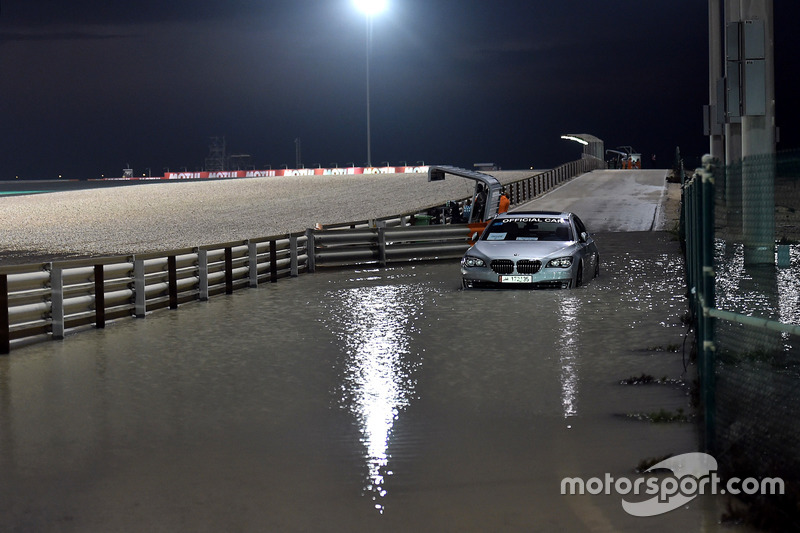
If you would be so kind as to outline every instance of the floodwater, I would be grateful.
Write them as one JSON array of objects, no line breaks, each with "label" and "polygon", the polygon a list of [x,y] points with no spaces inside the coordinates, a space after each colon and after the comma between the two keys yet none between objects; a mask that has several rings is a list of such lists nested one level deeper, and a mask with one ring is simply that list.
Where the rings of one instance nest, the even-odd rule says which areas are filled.
[{"label": "floodwater", "polygon": [[[561,495],[562,477],[635,477],[634,468],[644,459],[698,450],[694,423],[654,424],[631,416],[663,410],[691,412],[689,389],[693,368],[684,373],[682,314],[685,310],[681,257],[666,233],[597,235],[604,261],[600,278],[574,291],[462,291],[457,262],[411,264],[381,269],[325,271],[192,304],[69,336],[66,340],[17,348],[0,361],[0,531],[632,531],[718,531],[721,503],[705,496],[665,515],[639,519],[623,512],[620,495]],[[620,385],[620,380],[643,374],[679,381],[670,384]]]}]

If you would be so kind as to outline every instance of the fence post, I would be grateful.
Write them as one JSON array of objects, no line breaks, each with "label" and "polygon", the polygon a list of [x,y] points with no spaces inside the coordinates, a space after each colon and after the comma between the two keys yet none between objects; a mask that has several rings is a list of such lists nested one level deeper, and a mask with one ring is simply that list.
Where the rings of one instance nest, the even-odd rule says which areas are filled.
[{"label": "fence post", "polygon": [[271,239],[269,247],[270,259],[270,283],[278,283],[277,255],[277,242],[275,239]]},{"label": "fence post", "polygon": [[225,247],[224,251],[225,257],[224,261],[225,263],[225,286],[226,294],[233,294],[233,272],[232,247]]},{"label": "fence post", "polygon": [[258,287],[258,262],[257,243],[251,242],[248,241],[248,255],[249,277],[249,287],[254,288]]},{"label": "fence post", "polygon": [[10,354],[10,333],[9,310],[8,285],[7,274],[0,274],[0,354],[5,355]]},{"label": "fence post", "polygon": [[171,254],[168,258],[168,282],[169,304],[169,308],[174,310],[178,308],[177,272],[176,256]]},{"label": "fence post", "polygon": [[202,301],[208,301],[209,299],[208,262],[208,250],[204,249],[198,249],[198,263],[199,285],[199,299]]},{"label": "fence post", "polygon": [[315,250],[314,229],[307,229],[306,232],[307,241],[306,245],[307,251],[307,270],[310,274],[315,272]]},{"label": "fence post", "polygon": [[105,328],[105,308],[104,285],[104,269],[103,265],[94,265],[94,272],[95,298],[95,306],[96,328],[101,329]]},{"label": "fence post", "polygon": [[135,316],[138,318],[144,318],[146,315],[146,285],[144,260],[134,258],[134,283],[135,305]]},{"label": "fence post", "polygon": [[291,277],[297,277],[299,273],[298,258],[298,239],[296,235],[289,235],[290,249],[290,273]]},{"label": "fence post", "polygon": [[703,322],[703,343],[704,391],[703,398],[705,414],[705,449],[709,452],[715,451],[715,416],[716,412],[715,389],[715,373],[716,361],[714,327],[714,320],[706,310],[715,307],[714,235],[714,226],[715,222],[714,209],[714,160],[709,154],[703,157],[702,190],[702,227],[701,247],[702,251],[702,261],[703,313],[700,318]]}]

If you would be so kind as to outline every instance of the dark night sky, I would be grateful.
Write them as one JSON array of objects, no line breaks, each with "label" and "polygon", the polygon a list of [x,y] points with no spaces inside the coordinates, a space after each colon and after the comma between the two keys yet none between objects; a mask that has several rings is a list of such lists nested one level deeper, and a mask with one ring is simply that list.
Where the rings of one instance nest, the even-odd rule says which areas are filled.
[{"label": "dark night sky", "polygon": [[[0,179],[119,176],[128,162],[139,172],[162,173],[164,168],[197,170],[207,155],[210,136],[226,136],[229,153],[249,153],[258,167],[295,165],[295,138],[301,138],[305,166],[362,165],[366,162],[366,21],[349,0],[141,0],[133,3],[103,0],[0,0]],[[677,145],[692,168],[709,146],[702,134],[702,105],[707,102],[707,2],[703,0],[561,0],[557,2],[462,0],[390,0],[389,10],[375,17],[371,72],[372,164],[424,161],[470,167],[477,162],[494,162],[508,169],[552,166],[579,157],[579,145],[559,138],[563,133],[591,133],[605,140],[607,149],[629,144],[642,153],[646,163],[656,153],[659,167],[669,167]],[[800,147],[795,57],[800,50],[793,29],[799,10],[794,0],[775,1],[777,116],[783,149]]]}]

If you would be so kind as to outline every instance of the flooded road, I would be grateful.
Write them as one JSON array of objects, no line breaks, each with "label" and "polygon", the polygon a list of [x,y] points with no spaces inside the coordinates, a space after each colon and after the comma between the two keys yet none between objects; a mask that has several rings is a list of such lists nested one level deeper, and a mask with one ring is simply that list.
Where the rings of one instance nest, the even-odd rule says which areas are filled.
[{"label": "flooded road", "polygon": [[[718,531],[719,501],[702,497],[666,515],[635,518],[622,511],[619,495],[561,495],[560,482],[563,477],[637,477],[633,470],[641,460],[698,450],[694,423],[657,424],[638,420],[638,415],[662,410],[692,412],[681,350],[685,332],[682,264],[677,245],[667,233],[597,234],[604,261],[600,278],[574,291],[462,291],[457,262],[321,272],[153,314],[144,320],[127,320],[65,339],[19,348],[0,360],[0,531],[377,531]],[[669,378],[668,384],[621,385],[619,381],[644,374]]]}]

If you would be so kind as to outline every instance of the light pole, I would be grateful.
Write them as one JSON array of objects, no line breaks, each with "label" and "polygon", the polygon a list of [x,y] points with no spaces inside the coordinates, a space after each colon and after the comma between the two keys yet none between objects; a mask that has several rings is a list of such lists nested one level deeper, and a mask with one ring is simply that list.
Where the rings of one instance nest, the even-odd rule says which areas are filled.
[{"label": "light pole", "polygon": [[371,132],[370,109],[370,61],[372,37],[372,20],[374,16],[384,10],[387,5],[387,0],[354,0],[355,6],[366,15],[366,101],[367,123],[367,166],[371,168]]}]

